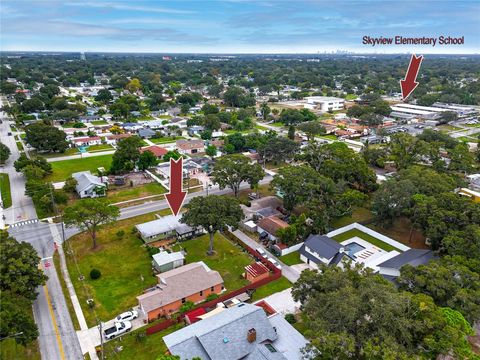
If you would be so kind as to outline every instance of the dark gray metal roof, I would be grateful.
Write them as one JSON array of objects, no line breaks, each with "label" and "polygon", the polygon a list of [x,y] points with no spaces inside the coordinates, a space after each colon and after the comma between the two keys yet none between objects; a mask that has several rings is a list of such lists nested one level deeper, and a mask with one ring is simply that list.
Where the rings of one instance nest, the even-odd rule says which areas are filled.
[{"label": "dark gray metal roof", "polygon": [[380,267],[385,267],[389,268],[400,269],[404,265],[409,264],[413,266],[417,266],[420,265],[425,264],[433,258],[434,258],[434,254],[431,250],[421,249],[410,249],[378,265]]},{"label": "dark gray metal roof", "polygon": [[305,242],[305,246],[317,253],[324,258],[329,259],[333,257],[340,249],[343,246],[337,242],[329,237],[324,235],[310,235]]}]

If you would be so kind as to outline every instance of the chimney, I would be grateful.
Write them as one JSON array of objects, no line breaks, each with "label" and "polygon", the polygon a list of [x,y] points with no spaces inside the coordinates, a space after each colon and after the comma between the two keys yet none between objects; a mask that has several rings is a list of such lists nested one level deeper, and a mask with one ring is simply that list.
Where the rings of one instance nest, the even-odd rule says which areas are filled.
[{"label": "chimney", "polygon": [[248,330],[247,335],[247,339],[249,343],[252,343],[256,341],[256,332],[255,328],[252,328]]}]

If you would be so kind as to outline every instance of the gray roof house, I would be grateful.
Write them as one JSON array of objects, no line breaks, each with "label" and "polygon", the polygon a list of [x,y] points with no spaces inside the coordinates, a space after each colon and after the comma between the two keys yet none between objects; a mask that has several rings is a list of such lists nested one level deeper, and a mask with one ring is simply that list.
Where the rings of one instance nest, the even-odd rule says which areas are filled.
[{"label": "gray roof house", "polygon": [[415,267],[421,265],[423,265],[427,263],[431,260],[435,258],[434,254],[431,250],[425,249],[413,249],[413,248],[401,253],[390,259],[389,259],[382,263],[378,264],[380,274],[387,277],[396,277],[400,276],[400,271],[401,267],[407,264]]},{"label": "gray roof house", "polygon": [[91,174],[90,171],[83,171],[81,172],[73,173],[72,176],[77,182],[76,191],[80,197],[80,198],[84,198],[88,197],[92,198],[106,195],[106,184],[102,182],[100,178]]},{"label": "gray roof house", "polygon": [[135,226],[143,240],[148,243],[171,237],[175,237],[180,240],[189,238],[202,232],[198,229],[194,229],[187,225],[180,222],[181,215],[169,215],[152,221],[136,225]]},{"label": "gray roof house", "polygon": [[315,235],[311,234],[306,240],[302,246],[299,250],[301,260],[308,264],[312,263],[317,264],[323,263],[324,264],[329,264],[337,254],[342,247],[338,242],[325,235]]},{"label": "gray roof house", "polygon": [[[194,357],[199,357],[203,360],[237,360],[241,359],[252,360],[301,360],[300,349],[305,346],[306,341],[299,333],[296,337],[280,339],[279,336],[288,337],[290,332],[284,332],[290,324],[282,322],[272,322],[273,317],[282,317],[278,313],[269,319],[262,308],[251,304],[240,303],[221,312],[163,337],[165,343],[172,354],[178,356],[182,359],[190,359]],[[298,335],[301,340],[297,342]]]},{"label": "gray roof house", "polygon": [[154,136],[155,136],[156,132],[155,131],[148,128],[143,128],[138,130],[138,136],[142,138],[150,138]]},{"label": "gray roof house", "polygon": [[184,252],[180,251],[178,252],[174,252],[170,253],[166,251],[160,251],[160,252],[152,256],[152,264],[155,270],[159,272],[163,272],[171,270],[184,265],[185,261],[185,257]]}]

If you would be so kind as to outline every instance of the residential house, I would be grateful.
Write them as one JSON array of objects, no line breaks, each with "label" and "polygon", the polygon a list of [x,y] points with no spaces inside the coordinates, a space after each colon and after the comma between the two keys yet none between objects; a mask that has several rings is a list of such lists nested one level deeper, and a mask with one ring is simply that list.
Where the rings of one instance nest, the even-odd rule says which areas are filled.
[{"label": "residential house", "polygon": [[168,150],[162,147],[155,145],[151,145],[153,146],[149,146],[141,148],[140,151],[142,153],[146,151],[149,151],[153,153],[156,157],[160,159],[163,158],[164,155],[168,153]]},{"label": "residential house", "polygon": [[202,140],[186,140],[182,139],[176,141],[176,146],[178,150],[181,154],[192,155],[199,154],[203,154],[205,150],[204,149],[204,141]]},{"label": "residential house", "polygon": [[410,249],[377,265],[379,269],[380,274],[386,277],[390,277],[395,278],[400,276],[400,270],[402,266],[408,264],[414,267],[428,263],[431,260],[435,257],[432,251],[427,249]]},{"label": "residential house", "polygon": [[204,127],[199,125],[195,125],[190,127],[187,132],[189,136],[200,136],[200,134],[204,131]]},{"label": "residential house", "polygon": [[105,137],[105,142],[110,145],[115,145],[121,140],[129,137],[133,135],[129,133],[125,133],[123,134],[115,134],[109,135]]},{"label": "residential house", "polygon": [[92,136],[94,137],[85,137],[75,138],[71,139],[71,142],[75,144],[74,145],[78,147],[85,146],[89,146],[98,145],[102,144],[102,140],[101,138],[97,136]]},{"label": "residential house", "polygon": [[163,337],[163,339],[171,354],[178,356],[182,359],[191,359],[197,357],[203,360],[286,360],[302,360],[301,349],[307,345],[306,339],[285,320],[281,314],[275,313],[269,316],[262,307],[242,302],[231,307],[212,312],[216,312],[213,316],[205,317],[208,313],[199,317],[204,319]]},{"label": "residential house", "polygon": [[468,188],[462,188],[458,190],[458,195],[459,193],[462,197],[463,196],[470,198],[475,202],[480,202],[480,192],[472,190]]},{"label": "residential house", "polygon": [[268,216],[270,217],[265,217],[259,220],[257,224],[257,232],[260,234],[266,233],[269,239],[276,242],[277,238],[276,235],[278,230],[289,226],[289,224],[279,218],[275,216]]},{"label": "residential house", "polygon": [[128,122],[122,124],[122,128],[126,131],[131,132],[135,132],[143,128],[143,127],[141,124]]},{"label": "residential house", "polygon": [[153,137],[157,134],[156,133],[155,131],[148,128],[143,128],[138,130],[138,136],[143,139],[147,138],[148,139]]},{"label": "residential house", "polygon": [[85,116],[80,116],[79,119],[80,122],[85,123],[100,120],[100,116],[96,115],[89,115]]},{"label": "residential house", "polygon": [[469,182],[469,186],[472,190],[476,191],[480,191],[480,173],[476,174],[467,175],[467,179]]},{"label": "residential house", "polygon": [[99,197],[107,195],[106,194],[107,185],[101,181],[101,178],[93,175],[88,171],[83,171],[81,172],[73,173],[72,176],[77,182],[75,189],[80,198],[92,198]]},{"label": "residential house", "polygon": [[215,146],[218,149],[222,149],[224,145],[224,140],[220,139],[213,139],[208,141],[208,144],[211,145]]},{"label": "residential house", "polygon": [[185,265],[185,256],[182,251],[170,253],[166,251],[160,251],[160,252],[152,256],[152,264],[154,269],[159,272],[165,272],[179,267]]},{"label": "residential house", "polygon": [[181,215],[168,215],[152,221],[136,225],[135,226],[144,242],[148,244],[149,243],[164,239],[172,238],[176,238],[180,240],[185,240],[203,232],[198,229],[193,228],[180,222]]},{"label": "residential house", "polygon": [[218,272],[210,269],[202,260],[201,262],[191,263],[157,275],[158,283],[154,289],[143,294],[137,297],[139,305],[149,322],[164,316],[169,316],[178,311],[185,302],[190,301],[196,304],[206,300],[209,294],[220,294],[225,290],[222,278]]}]

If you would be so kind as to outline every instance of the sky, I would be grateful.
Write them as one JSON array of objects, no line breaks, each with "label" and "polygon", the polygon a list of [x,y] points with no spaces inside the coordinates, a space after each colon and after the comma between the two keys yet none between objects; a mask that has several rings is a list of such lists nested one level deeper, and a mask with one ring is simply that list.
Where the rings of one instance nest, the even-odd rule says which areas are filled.
[{"label": "sky", "polygon": [[[181,53],[312,53],[342,50],[361,52],[397,53],[401,52],[424,53],[480,53],[480,0],[466,1],[406,1],[402,0],[388,1],[317,1],[275,0],[173,1],[59,0],[53,1],[1,0],[0,5],[0,51],[63,51]],[[373,46],[361,44],[363,37],[390,37],[399,35],[409,37],[464,37],[465,45],[404,45]]]}]

